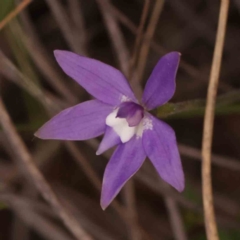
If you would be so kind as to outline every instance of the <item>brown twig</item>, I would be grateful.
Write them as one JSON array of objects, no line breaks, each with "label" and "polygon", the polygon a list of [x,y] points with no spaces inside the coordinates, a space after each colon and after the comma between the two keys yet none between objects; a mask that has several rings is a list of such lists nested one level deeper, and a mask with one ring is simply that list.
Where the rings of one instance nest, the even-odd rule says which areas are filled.
[{"label": "brown twig", "polygon": [[108,0],[96,0],[99,6],[101,11],[111,39],[112,41],[113,46],[117,55],[120,67],[122,71],[125,75],[128,75],[128,71],[129,53],[123,36],[120,29],[116,18],[112,13],[110,10],[111,6],[111,5]]},{"label": "brown twig", "polygon": [[[101,208],[99,208],[99,204],[93,201],[88,197],[80,192],[60,184],[56,184],[58,185],[54,185],[54,189],[56,189],[57,194],[60,196],[63,203],[69,210],[79,221],[84,227],[86,229],[91,233],[94,239],[105,240],[111,240],[116,238],[104,229],[103,225],[106,225],[111,228],[111,225],[114,221],[114,226],[116,222],[117,224],[117,219],[111,215],[111,217],[106,213],[102,212]],[[96,216],[104,216],[100,218],[101,223],[95,223]],[[78,205],[81,205],[83,209],[79,210]],[[115,236],[119,235],[116,231]],[[66,196],[72,196],[70,198]]]},{"label": "brown twig", "polygon": [[202,155],[203,159],[202,164],[202,191],[204,208],[205,224],[207,236],[209,240],[219,240],[217,229],[214,213],[213,200],[211,178],[211,153],[212,141],[214,118],[214,114],[216,99],[220,71],[222,55],[226,29],[228,13],[229,5],[229,0],[222,0],[221,2],[217,34],[211,71],[210,75],[208,91],[207,98],[207,102],[204,120],[203,138],[202,145]]},{"label": "brown twig", "polygon": [[129,80],[131,80],[133,73],[136,62],[136,61],[138,54],[141,41],[143,36],[143,32],[147,17],[149,9],[150,1],[151,0],[145,0],[145,3],[143,8],[141,17],[136,36],[133,51],[132,56],[130,60],[129,67]]},{"label": "brown twig", "polygon": [[138,28],[135,42],[132,56],[130,60],[129,67],[129,80],[132,86],[133,86],[134,92],[137,98],[140,99],[141,99],[142,93],[142,88],[139,82],[139,81],[136,69],[135,68],[137,57],[139,53],[139,50],[141,46],[141,42],[143,37],[143,32],[149,9],[150,2],[149,0],[145,0],[145,3],[143,8],[142,15],[140,21],[139,27]]},{"label": "brown twig", "polygon": [[[207,75],[201,71],[200,71],[195,67],[182,59],[180,63],[180,67],[181,67],[191,76],[199,80],[198,82],[194,81],[194,89],[196,88],[196,84],[199,83],[199,85],[205,83],[207,80]],[[111,6],[111,10],[118,20],[128,28],[133,34],[137,34],[137,26],[125,15],[115,7],[112,4]],[[158,42],[153,39],[152,39],[150,43],[152,49],[157,52],[157,53],[162,55],[163,54],[167,53],[167,50],[160,45],[159,44]],[[221,87],[223,87],[226,91],[226,89],[230,89],[229,85],[225,83],[221,83]],[[143,37],[143,41],[146,42],[149,40],[144,38]]]},{"label": "brown twig", "polygon": [[79,43],[75,37],[74,30],[75,30],[72,26],[72,24],[69,18],[69,17],[64,10],[63,6],[62,6],[60,1],[56,0],[46,0],[46,2],[51,10],[57,23],[58,23],[60,29],[65,39],[68,43],[70,47],[74,52],[85,55],[85,49],[82,47],[80,41]]},{"label": "brown twig", "polygon": [[51,58],[49,57],[47,52],[39,39],[30,19],[29,18],[27,13],[28,12],[24,11],[19,15],[24,27],[24,31],[20,25],[18,27],[18,33],[27,49],[29,54],[35,63],[46,79],[54,88],[57,92],[67,100],[72,103],[76,103],[76,98],[69,89],[66,85],[62,77],[58,72]]},{"label": "brown twig", "polygon": [[160,15],[163,8],[164,2],[164,0],[157,0],[154,6],[153,11],[150,18],[146,32],[144,36],[145,41],[142,45],[140,50],[139,57],[138,65],[137,69],[137,73],[139,81],[142,79],[146,63],[150,45],[152,38],[158,22],[159,18]]},{"label": "brown twig", "polygon": [[124,195],[125,199],[126,206],[128,211],[129,223],[130,225],[131,223],[131,233],[130,231],[131,239],[134,240],[142,240],[141,233],[139,230],[138,223],[137,225],[138,219],[136,205],[134,189],[134,184],[133,180],[130,180],[125,186],[123,190]]},{"label": "brown twig", "polygon": [[35,166],[33,162],[32,158],[27,149],[25,145],[22,141],[17,132],[6,110],[1,99],[0,100],[0,122],[3,128],[3,130],[7,138],[19,161],[17,162],[22,171],[26,174],[31,182],[33,181],[35,185],[42,195],[46,200],[52,207],[58,215],[65,225],[77,239],[81,240],[83,239],[88,240],[92,239],[81,227],[76,221],[75,219],[71,217],[67,211],[65,210],[48,184],[39,170]]},{"label": "brown twig", "polygon": [[[172,198],[167,196],[164,198],[165,204],[166,204],[170,220],[171,225],[175,239],[176,240],[187,240],[187,237],[184,228],[184,224],[181,217],[181,214],[178,207],[177,202]],[[167,187],[169,187],[168,185]]]},{"label": "brown twig", "polygon": [[4,18],[0,23],[0,30],[15,17],[25,8],[30,4],[32,0],[23,0],[19,5]]},{"label": "brown twig", "polygon": [[70,0],[68,1],[70,17],[72,18],[72,22],[74,23],[75,27],[75,32],[74,34],[76,39],[80,42],[83,49],[86,49],[87,45],[87,32],[85,26],[84,18],[83,13],[81,6],[81,1],[79,0]]},{"label": "brown twig", "polygon": [[46,105],[48,110],[51,109],[56,109],[53,111],[55,111],[60,108],[58,107],[54,104],[52,99],[43,93],[43,91],[33,82],[20,72],[10,60],[5,56],[1,50],[0,51],[0,66],[1,64],[0,72],[3,76],[17,84],[17,85],[30,92],[32,96],[33,96],[37,99],[44,105]]},{"label": "brown twig", "polygon": [[[164,183],[156,184],[156,179],[153,175],[151,170],[151,175],[150,173],[146,173],[145,169],[141,169],[139,174],[137,174],[136,179],[142,183],[150,189],[155,193],[160,196],[170,197],[176,201],[182,207],[192,211],[196,213],[198,213],[202,215],[202,210],[201,206],[200,206],[194,202],[187,199],[183,196],[181,194],[177,193],[172,189],[167,189],[162,186],[163,184]],[[227,221],[226,217],[222,217],[221,215],[218,215],[218,221],[221,226],[230,226],[230,225],[236,229],[239,229],[240,224],[236,224],[236,220],[232,220],[228,219]]]},{"label": "brown twig", "polygon": [[[212,163],[216,165],[217,166],[222,167],[235,171],[240,171],[240,164],[239,160],[231,157],[219,155],[217,154],[212,154]],[[201,150],[198,149],[193,147],[182,144],[178,144],[178,148],[181,154],[181,155],[185,156],[190,157],[197,160],[202,160]]]},{"label": "brown twig", "polygon": [[[7,203],[16,215],[27,225],[38,233],[45,238],[49,240],[73,240],[73,238],[71,237],[64,231],[54,223],[43,216],[37,211],[35,209],[36,205],[37,205],[35,201],[32,205],[32,202],[28,201],[28,199],[19,197],[19,196],[12,194],[1,193],[0,198],[1,202],[3,202]],[[41,208],[47,213],[52,213],[49,209],[44,206],[41,205]]]},{"label": "brown twig", "polygon": [[[15,214],[13,221],[12,240],[22,240],[22,239],[26,240],[30,240],[30,230],[22,220]],[[34,187],[33,185],[28,183],[24,178],[23,181],[23,186],[21,191],[21,195],[23,195],[29,197],[29,199],[36,200],[36,199],[38,196],[38,192]]]},{"label": "brown twig", "polygon": [[11,240],[20,240],[24,239],[25,240],[29,240],[30,238],[30,230],[26,224],[16,215],[14,215],[14,217],[12,225]]}]

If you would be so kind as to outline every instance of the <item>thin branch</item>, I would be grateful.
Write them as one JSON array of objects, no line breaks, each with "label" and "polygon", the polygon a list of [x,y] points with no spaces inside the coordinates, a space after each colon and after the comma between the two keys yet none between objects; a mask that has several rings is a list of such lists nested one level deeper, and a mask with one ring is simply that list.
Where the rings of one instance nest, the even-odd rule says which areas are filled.
[{"label": "thin branch", "polygon": [[209,82],[208,92],[207,97],[207,104],[205,113],[203,134],[202,149],[202,155],[203,159],[202,164],[202,179],[203,183],[202,185],[205,222],[206,233],[209,240],[219,240],[217,229],[214,212],[213,201],[212,189],[211,178],[211,154],[212,140],[214,120],[214,112],[220,71],[222,56],[224,42],[226,30],[227,21],[229,5],[229,0],[222,0],[221,2],[217,34],[211,71]]},{"label": "thin branch", "polygon": [[[203,215],[203,211],[202,206],[193,201],[188,199],[182,195],[183,194],[178,193],[171,188],[165,188],[166,184],[162,181],[159,181],[157,185],[156,183],[156,179],[158,178],[157,174],[154,175],[152,171],[152,166],[151,168],[149,163],[144,165],[146,166],[142,169],[140,169],[140,171],[135,178],[145,185],[155,193],[160,196],[169,197],[170,197],[176,201],[181,207],[192,211],[193,212],[198,213],[200,217],[201,216]],[[230,219],[226,219],[226,215],[218,214],[218,221],[221,226],[230,226],[230,221],[232,225],[233,223],[234,228],[239,229],[240,224],[236,224],[236,220],[235,219],[231,220]],[[221,205],[221,208],[224,208],[224,211],[228,212],[228,207],[227,206],[225,210],[225,205]],[[238,227],[236,226],[239,225]]]},{"label": "thin branch", "polygon": [[141,100],[142,92],[142,88],[139,82],[138,76],[135,67],[137,61],[137,57],[139,53],[139,50],[141,46],[141,42],[143,37],[143,32],[147,17],[149,10],[150,1],[149,0],[145,0],[145,3],[143,9],[142,14],[135,41],[132,57],[131,57],[129,65],[129,80],[131,84],[133,87],[135,94],[139,100],[140,98]]},{"label": "thin branch", "polygon": [[113,14],[110,9],[111,5],[108,0],[96,0],[99,5],[101,11],[111,39],[112,41],[113,46],[117,55],[120,67],[122,71],[125,75],[129,75],[128,74],[129,52],[128,51],[124,38],[120,29],[116,18]]},{"label": "thin branch", "polygon": [[[235,171],[240,171],[240,164],[239,160],[234,158],[220,155],[216,154],[212,154],[212,163],[216,165],[217,166],[221,167]],[[201,150],[198,149],[193,147],[182,144],[178,144],[178,148],[180,152],[181,155],[185,156],[190,157],[197,160],[202,160]]]},{"label": "thin branch", "polygon": [[56,110],[60,108],[54,104],[52,99],[45,95],[41,89],[33,82],[20,72],[10,60],[5,56],[1,50],[0,51],[0,64],[1,68],[0,69],[0,73],[8,79],[12,81],[18,85],[19,86],[28,91],[33,96],[40,101],[43,105],[47,106],[47,109],[54,109],[55,112]]},{"label": "thin branch", "polygon": [[97,190],[101,190],[101,182],[99,179],[99,178],[93,169],[90,164],[86,159],[81,153],[76,145],[71,142],[66,142],[65,145],[67,148],[71,153],[73,157],[73,158],[78,165],[83,169],[89,179],[96,188]]},{"label": "thin branch", "polygon": [[26,240],[30,240],[30,232],[28,226],[18,217],[20,216],[14,215],[14,219],[13,219],[11,235],[11,240],[22,240],[22,239]]},{"label": "thin branch", "polygon": [[138,29],[137,25],[134,24],[125,14],[121,12],[118,8],[111,4],[110,7],[109,5],[111,12],[112,10],[112,14],[116,17],[118,21],[128,28],[130,31],[136,35],[137,35],[138,31]]},{"label": "thin branch", "polygon": [[35,185],[42,195],[46,200],[52,207],[66,226],[76,238],[76,239],[83,240],[83,239],[88,240],[92,239],[81,227],[77,221],[69,215],[69,214],[63,207],[41,173],[36,167],[33,162],[32,158],[27,149],[25,145],[19,136],[5,108],[1,99],[0,100],[0,122],[2,125],[5,134],[8,139],[11,146],[14,150],[17,157],[19,161],[17,162],[22,171],[28,176],[29,180],[34,182]]},{"label": "thin branch", "polygon": [[129,80],[131,80],[133,73],[136,62],[136,60],[138,55],[140,44],[142,40],[144,27],[146,22],[147,17],[149,10],[150,0],[145,0],[145,3],[143,8],[141,17],[139,26],[137,32],[134,45],[132,56],[130,60],[129,67]]},{"label": "thin branch", "polygon": [[[182,59],[180,63],[180,67],[181,67],[191,76],[199,80],[200,81],[194,82],[194,88],[196,88],[196,83],[202,84],[203,83],[207,81],[208,76],[201,71],[200,71],[195,67]],[[115,7],[112,4],[110,8],[116,18],[134,34],[137,34],[137,26],[125,15]],[[150,43],[151,46],[153,50],[157,52],[159,54],[164,54],[168,51],[167,50],[158,44],[158,42],[153,39]],[[222,86],[225,90],[231,88],[225,83],[221,83],[220,86]],[[146,42],[149,40],[144,38],[143,37],[143,41]]]},{"label": "thin branch", "polygon": [[[168,212],[170,220],[171,225],[175,239],[176,240],[187,240],[187,236],[184,228],[184,224],[182,219],[181,216],[177,202],[173,198],[166,196],[164,199]],[[166,188],[169,188],[168,184],[167,186],[166,184]]]},{"label": "thin branch", "polygon": [[57,23],[58,23],[60,29],[64,37],[74,52],[85,55],[85,50],[77,40],[75,37],[74,32],[75,29],[72,26],[72,24],[62,5],[61,6],[61,2],[57,0],[46,0],[46,2],[51,10]]},{"label": "thin branch", "polygon": [[[76,145],[76,144],[70,142],[66,142],[66,146],[68,150],[69,150],[77,164],[79,164],[86,174],[89,180],[97,190],[101,191],[101,182],[99,178],[92,167],[89,163],[81,153]],[[115,200],[114,202],[113,200],[112,206],[114,209],[122,218],[127,223],[131,230],[131,235],[135,237],[135,231],[139,231],[140,228],[136,222],[135,223],[135,228],[132,228],[132,224],[133,220],[132,219],[130,215],[129,217],[129,212],[123,207]],[[97,141],[93,139],[88,141],[89,145],[94,146],[92,147],[97,148],[98,143]],[[135,229],[138,228],[138,230]]]},{"label": "thin branch", "polygon": [[140,82],[142,79],[146,63],[149,50],[151,41],[153,37],[159,18],[160,15],[163,8],[164,2],[164,0],[157,0],[154,6],[153,11],[150,18],[146,32],[144,38],[147,41],[143,42],[139,55],[139,58],[137,72],[138,78]]},{"label": "thin branch", "polygon": [[132,179],[125,185],[124,189],[123,187],[124,198],[125,196],[125,201],[128,212],[129,224],[131,224],[131,233],[130,231],[131,239],[134,240],[140,240],[142,239],[137,222],[138,219],[136,205],[134,189],[134,183]]},{"label": "thin branch", "polygon": [[[37,166],[42,169],[46,164],[47,163],[49,163],[49,160],[54,159],[53,156],[59,148],[61,144],[60,143],[60,142],[51,142],[47,143],[43,143],[39,144],[38,148],[32,154],[34,159]],[[22,175],[18,170],[13,164],[6,164],[1,163],[0,174],[1,178],[4,179],[4,182],[9,185],[13,182],[17,182]],[[11,155],[12,159],[16,157]],[[10,152],[11,149],[7,148]],[[14,154],[10,153],[8,153],[12,155]]]},{"label": "thin branch", "polygon": [[[45,238],[43,239],[54,240],[73,240],[73,238],[68,235],[68,234],[55,224],[53,223],[45,217],[42,216],[39,212],[35,210],[35,206],[29,201],[25,201],[29,199],[27,199],[23,198],[23,199],[16,195],[10,194],[2,194],[1,192],[0,196],[0,200],[3,202],[7,203],[16,215],[27,225],[31,228],[33,229],[39,234]],[[45,212],[50,213],[49,209],[44,206],[40,206],[43,207]],[[36,202],[33,203],[36,205]]]},{"label": "thin branch", "polygon": [[[92,200],[86,196],[81,194],[81,193],[63,185],[59,184],[53,186],[59,196],[64,205],[68,208],[72,215],[76,217],[79,221],[92,235],[94,239],[103,240],[110,240],[115,239],[112,234],[109,234],[102,225],[102,224],[106,225],[111,228],[111,224],[112,222],[116,223],[116,221],[111,221],[116,218],[113,216],[110,217],[108,214],[104,214],[104,218],[100,219],[101,223],[95,222],[96,216],[103,215],[103,211],[99,207],[98,203],[90,201]],[[76,206],[80,205],[83,209],[82,211]],[[71,195],[71,198],[67,197]]]},{"label": "thin branch", "polygon": [[73,22],[75,25],[75,38],[80,42],[83,49],[86,49],[87,45],[87,32],[85,26],[84,18],[80,0],[70,0],[68,1],[69,9],[70,17],[71,17]]},{"label": "thin branch", "polygon": [[23,0],[19,5],[4,18],[0,23],[0,31],[3,28],[14,18],[25,8],[30,4],[32,0]]},{"label": "thin branch", "polygon": [[[39,39],[31,21],[26,11],[23,11],[20,15],[20,17],[24,27],[24,31],[21,26],[17,27],[19,28],[19,32],[21,35],[21,39],[23,42],[29,54],[35,63],[36,65],[45,77],[48,82],[52,85],[57,92],[68,100],[69,102],[74,103],[76,102],[76,98],[72,93],[72,92],[69,88],[65,83],[61,75],[58,73],[52,60],[48,55],[47,52]],[[27,34],[23,34],[26,33],[27,31]]]}]

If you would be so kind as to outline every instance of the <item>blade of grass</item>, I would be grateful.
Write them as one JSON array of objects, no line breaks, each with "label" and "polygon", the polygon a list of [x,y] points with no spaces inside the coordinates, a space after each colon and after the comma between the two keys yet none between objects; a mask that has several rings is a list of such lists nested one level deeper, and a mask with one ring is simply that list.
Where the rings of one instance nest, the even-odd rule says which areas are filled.
[{"label": "blade of grass", "polygon": [[32,0],[25,0],[23,1],[13,10],[0,22],[0,30],[2,29],[15,17],[25,8],[30,4]]}]

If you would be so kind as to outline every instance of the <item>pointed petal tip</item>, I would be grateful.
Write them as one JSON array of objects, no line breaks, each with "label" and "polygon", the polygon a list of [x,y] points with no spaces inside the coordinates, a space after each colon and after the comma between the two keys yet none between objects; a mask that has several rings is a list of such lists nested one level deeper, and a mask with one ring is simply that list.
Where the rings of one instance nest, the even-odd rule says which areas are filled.
[{"label": "pointed petal tip", "polygon": [[57,49],[53,51],[53,53],[56,59],[57,59],[62,55],[65,53],[69,52],[64,50],[59,50]]},{"label": "pointed petal tip", "polygon": [[177,178],[175,182],[165,181],[169,184],[179,192],[183,192],[185,188],[185,183],[184,174],[181,178],[180,176],[178,181]]},{"label": "pointed petal tip", "polygon": [[185,188],[185,179],[183,170],[182,169],[182,173],[179,177],[178,183],[174,186],[177,191],[179,192],[183,192]]},{"label": "pointed petal tip", "polygon": [[180,57],[182,54],[180,52],[176,51],[172,52],[175,53],[179,55]]},{"label": "pointed petal tip", "polygon": [[105,203],[101,198],[100,205],[103,211],[105,211],[107,207],[108,207],[110,203],[106,204],[108,203]]},{"label": "pointed petal tip", "polygon": [[181,53],[177,51],[172,51],[174,52],[171,52],[165,55],[175,55],[180,58],[182,54]]},{"label": "pointed petal tip", "polygon": [[105,206],[101,204],[101,207],[103,211],[105,211],[107,207],[108,206]]},{"label": "pointed petal tip", "polygon": [[180,52],[174,51],[161,57],[155,66],[150,76],[147,81],[143,94],[142,99],[143,104],[147,107],[148,110],[151,110],[166,103],[171,99],[175,92],[176,86],[176,76],[181,56]]},{"label": "pointed petal tip", "polygon": [[56,56],[62,51],[57,49],[53,51],[54,56],[56,57]]},{"label": "pointed petal tip", "polygon": [[34,134],[34,136],[38,138],[42,138],[41,133],[39,128]]},{"label": "pointed petal tip", "polygon": [[40,139],[47,139],[45,135],[45,138],[44,136],[41,132],[41,128],[33,134],[35,135],[34,136]]},{"label": "pointed petal tip", "polygon": [[181,186],[180,184],[179,192],[183,192],[185,189],[185,180],[183,175],[183,180]]},{"label": "pointed petal tip", "polygon": [[178,192],[183,192],[185,188],[185,184],[183,183],[184,184],[180,184],[180,185],[175,187]]},{"label": "pointed petal tip", "polygon": [[96,151],[96,155],[98,156],[102,154],[101,153],[100,151]]}]

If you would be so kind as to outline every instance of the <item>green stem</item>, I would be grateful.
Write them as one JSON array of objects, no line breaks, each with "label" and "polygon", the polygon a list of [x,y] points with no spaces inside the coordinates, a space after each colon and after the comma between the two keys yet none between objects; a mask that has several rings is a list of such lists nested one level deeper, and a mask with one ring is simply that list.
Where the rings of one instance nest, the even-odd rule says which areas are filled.
[{"label": "green stem", "polygon": [[[202,99],[196,99],[198,100],[194,100],[176,103],[168,103],[154,110],[153,113],[156,117],[161,118],[189,118],[199,116],[203,116],[205,111],[205,109],[206,101]],[[215,111],[216,114],[219,115],[236,114],[236,113],[240,114],[240,90],[236,90],[229,93],[218,96]]]}]

